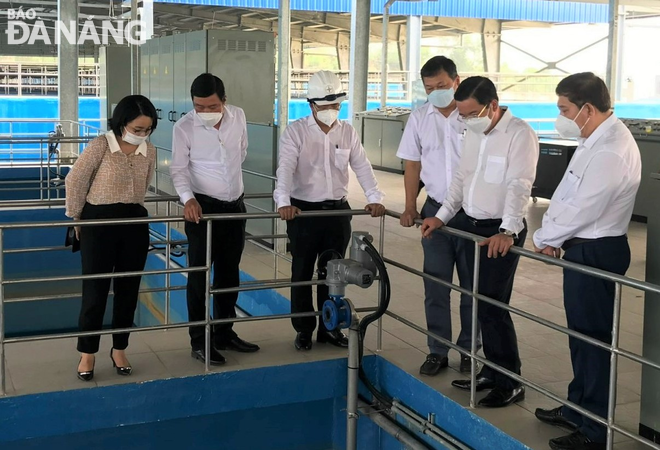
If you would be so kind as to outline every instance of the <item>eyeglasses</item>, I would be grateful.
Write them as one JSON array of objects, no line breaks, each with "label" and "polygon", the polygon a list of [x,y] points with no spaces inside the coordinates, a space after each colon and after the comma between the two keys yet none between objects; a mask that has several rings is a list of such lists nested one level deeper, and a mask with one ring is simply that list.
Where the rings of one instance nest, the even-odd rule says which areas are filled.
[{"label": "eyeglasses", "polygon": [[485,105],[480,112],[476,114],[472,114],[468,116],[464,116],[460,114],[459,113],[459,118],[464,121],[464,120],[468,120],[478,118],[480,118],[483,112],[490,108],[490,103],[489,105]]},{"label": "eyeglasses", "polygon": [[138,136],[148,136],[152,131],[151,127],[145,130],[137,130],[131,127],[126,126],[125,129],[132,133]]},{"label": "eyeglasses", "polygon": [[334,101],[343,97],[346,97],[347,93],[340,93],[336,94],[330,94],[322,98],[314,98],[308,99],[308,103],[313,103],[319,101]]}]

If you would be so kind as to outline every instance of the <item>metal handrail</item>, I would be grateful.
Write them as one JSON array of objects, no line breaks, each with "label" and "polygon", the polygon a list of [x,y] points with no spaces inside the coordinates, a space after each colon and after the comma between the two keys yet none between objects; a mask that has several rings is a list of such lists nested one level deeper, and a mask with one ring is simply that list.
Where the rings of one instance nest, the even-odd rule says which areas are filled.
[{"label": "metal handrail", "polygon": [[[587,266],[561,260],[514,247],[510,251],[521,256],[610,281],[615,283],[614,315],[611,344],[607,344],[527,312],[484,296],[478,293],[479,265],[479,246],[475,245],[475,281],[472,292],[387,258],[385,263],[471,296],[473,300],[473,324],[477,319],[477,301],[483,301],[610,352],[611,358],[608,417],[600,417],[577,405],[567,401],[543,387],[488,361],[476,353],[476,340],[473,335],[472,348],[469,352],[392,312],[386,312],[389,316],[461,353],[470,355],[472,362],[471,380],[472,386],[470,404],[474,407],[475,393],[476,363],[480,362],[492,368],[607,427],[607,447],[611,450],[613,445],[613,432],[618,432],[649,447],[660,450],[660,446],[617,425],[614,421],[618,356],[623,356],[650,367],[660,370],[660,365],[641,356],[618,347],[621,301],[621,286],[627,286],[648,292],[660,293],[660,286]],[[298,282],[271,280],[246,284],[231,288],[211,289],[210,280],[211,254],[208,245],[205,266],[124,273],[85,275],[70,277],[45,277],[32,279],[32,281],[54,281],[122,276],[148,275],[158,273],[190,272],[204,270],[206,274],[206,320],[173,325],[168,323],[160,326],[38,336],[4,339],[4,286],[29,281],[25,279],[5,280],[3,266],[4,258],[0,257],[0,387],[4,393],[5,368],[4,344],[69,337],[100,335],[183,327],[192,325],[206,326],[206,352],[210,349],[210,326],[219,323],[277,319],[294,317],[319,316],[319,312],[218,320],[210,320],[210,299],[212,294],[318,284],[323,281]],[[40,223],[22,223],[0,224],[0,256],[5,253],[4,244],[4,230],[11,229],[46,228],[70,226],[72,221],[52,221]],[[238,214],[217,214],[205,216],[202,220],[209,221],[222,220],[279,218],[279,213],[242,213]],[[359,210],[335,211],[303,212],[300,217],[322,217],[352,215],[367,215],[367,211]],[[485,238],[464,231],[443,227],[440,232],[478,243]],[[131,223],[162,223],[181,222],[181,217],[162,216],[158,217],[130,219]],[[76,221],[76,225],[85,226],[126,224],[127,220],[108,219]],[[385,221],[382,217],[379,249],[383,252]],[[395,218],[400,217],[400,213],[388,210],[385,215]],[[378,350],[381,350],[382,326],[379,327]],[[207,239],[210,243],[212,227],[207,227]],[[207,371],[211,368],[207,359],[205,367]],[[273,236],[274,240],[283,236]]]}]

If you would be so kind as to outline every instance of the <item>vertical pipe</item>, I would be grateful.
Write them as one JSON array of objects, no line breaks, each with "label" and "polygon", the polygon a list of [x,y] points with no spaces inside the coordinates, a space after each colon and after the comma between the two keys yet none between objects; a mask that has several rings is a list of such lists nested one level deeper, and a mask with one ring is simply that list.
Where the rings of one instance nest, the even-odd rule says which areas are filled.
[{"label": "vertical pipe", "polygon": [[5,335],[4,297],[4,229],[0,229],[0,395],[6,395],[6,383],[5,376],[6,378],[5,355],[5,345],[4,341]]},{"label": "vertical pipe", "polygon": [[350,62],[349,95],[350,103],[349,118],[356,126],[355,117],[355,113],[365,111],[367,106],[368,72],[370,29],[371,0],[352,0],[352,6],[350,44]]},{"label": "vertical pipe", "polygon": [[626,5],[620,5],[618,13],[618,41],[617,45],[619,49],[616,68],[617,80],[615,88],[616,89],[615,93],[611,93],[612,99],[614,103],[618,102],[622,100],[623,86],[622,77],[624,73],[623,68],[625,53],[625,35],[626,13]]},{"label": "vertical pipe", "polygon": [[[165,295],[165,323],[168,324],[170,323],[170,311],[171,297],[170,293],[171,283],[171,277],[169,273],[166,274],[165,287],[166,288]],[[166,226],[166,269],[170,270],[171,266],[171,242],[171,222],[167,221]],[[167,201],[166,206],[166,213],[167,217],[171,217],[171,201]]]},{"label": "vertical pipe", "polygon": [[349,336],[348,359],[347,364],[348,368],[347,391],[347,427],[346,450],[357,450],[358,408],[358,391],[359,369],[360,362],[359,359],[359,320],[357,315],[354,311],[353,306],[347,299],[347,304],[351,311],[351,323],[349,329]]},{"label": "vertical pipe", "polygon": [[614,421],[617,391],[618,356],[615,352],[619,347],[619,338],[620,330],[619,330],[621,310],[621,295],[622,289],[621,284],[617,282],[615,285],[615,291],[612,330],[612,342],[611,347],[608,398],[607,425],[607,450],[612,450],[614,443],[614,432],[612,428]]},{"label": "vertical pipe", "polygon": [[472,294],[472,322],[471,351],[470,396],[470,408],[476,408],[476,379],[477,375],[476,371],[477,367],[477,363],[474,358],[477,352],[478,326],[478,301],[476,296],[479,292],[480,252],[481,254],[481,248],[476,242],[474,245],[474,266]]},{"label": "vertical pipe", "polygon": [[212,261],[211,257],[212,241],[212,220],[206,220],[206,255],[205,262],[206,260],[205,283],[205,310],[206,314],[205,321],[206,319],[205,330],[205,370],[206,372],[210,371],[210,351],[211,345],[210,304],[211,296],[210,292],[211,288],[211,269]]},{"label": "vertical pipe", "polygon": [[277,93],[278,100],[277,115],[277,122],[280,135],[288,123],[290,94],[290,33],[291,19],[290,0],[279,0],[278,27],[278,70]]},{"label": "vertical pipe", "polygon": [[[385,218],[385,216],[382,216],[380,222],[380,229],[378,250],[382,257],[383,256],[384,248]],[[376,350],[378,352],[382,351],[383,325],[382,322],[382,317],[378,317],[378,321],[377,346]],[[379,276],[378,287],[378,301],[380,305],[383,286],[382,281]]]},{"label": "vertical pipe", "polygon": [[44,166],[43,155],[43,141],[40,141],[40,154],[39,175],[39,184],[40,200],[44,200],[43,189],[43,182],[44,184],[43,175]]},{"label": "vertical pipe", "polygon": [[380,98],[381,96],[380,104],[381,108],[385,108],[387,100],[387,88],[388,66],[388,36],[389,14],[390,5],[396,0],[389,0],[384,7],[382,22],[382,39],[381,72],[381,91]]},{"label": "vertical pipe", "polygon": [[[290,88],[290,35],[291,19],[290,0],[280,0],[279,4],[278,23],[278,70],[277,93],[277,114],[278,136],[280,136],[288,124],[289,116]],[[286,239],[273,239],[274,259],[274,278],[277,278],[279,270],[279,255],[286,253]],[[274,218],[274,224],[273,229],[276,234],[283,234],[286,230],[285,222]],[[276,149],[273,155],[273,172],[277,165],[278,153]]]},{"label": "vertical pipe", "polygon": [[606,84],[611,95],[615,95],[617,91],[616,87],[617,83],[617,77],[618,45],[618,24],[619,0],[609,0],[609,23],[608,46],[607,68],[606,79]]}]

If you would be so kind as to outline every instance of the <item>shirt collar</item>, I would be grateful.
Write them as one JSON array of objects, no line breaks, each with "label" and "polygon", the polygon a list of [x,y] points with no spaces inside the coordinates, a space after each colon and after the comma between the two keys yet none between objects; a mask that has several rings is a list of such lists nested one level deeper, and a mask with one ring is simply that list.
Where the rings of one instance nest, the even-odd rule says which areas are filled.
[{"label": "shirt collar", "polygon": [[[111,153],[115,153],[121,151],[119,144],[115,135],[113,131],[110,131],[105,134]],[[146,157],[147,155],[147,146],[146,142],[141,143],[143,144],[138,145],[137,149],[135,151],[135,155],[140,154]]]},{"label": "shirt collar", "polygon": [[579,143],[586,148],[592,148],[597,141],[617,122],[618,119],[613,112],[607,119],[596,128],[588,138],[584,139],[578,139]]},{"label": "shirt collar", "polygon": [[453,109],[449,116],[445,117],[434,105],[429,102],[428,101],[426,114],[429,115],[436,113],[440,115],[443,118],[450,119],[457,116],[458,114],[458,109],[456,108]]},{"label": "shirt collar", "polygon": [[508,107],[502,107],[503,112],[501,117],[499,121],[496,125],[491,132],[497,130],[501,132],[506,133],[509,125],[513,117],[513,116]]}]

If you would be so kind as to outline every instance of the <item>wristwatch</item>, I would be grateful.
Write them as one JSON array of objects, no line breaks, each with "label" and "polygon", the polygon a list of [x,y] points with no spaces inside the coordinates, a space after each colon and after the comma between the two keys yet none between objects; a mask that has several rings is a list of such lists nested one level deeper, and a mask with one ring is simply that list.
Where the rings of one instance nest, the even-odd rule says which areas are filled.
[{"label": "wristwatch", "polygon": [[512,237],[514,240],[514,241],[518,239],[518,235],[515,233],[509,230],[502,228],[500,228],[499,231],[500,234],[504,234],[504,235]]}]

